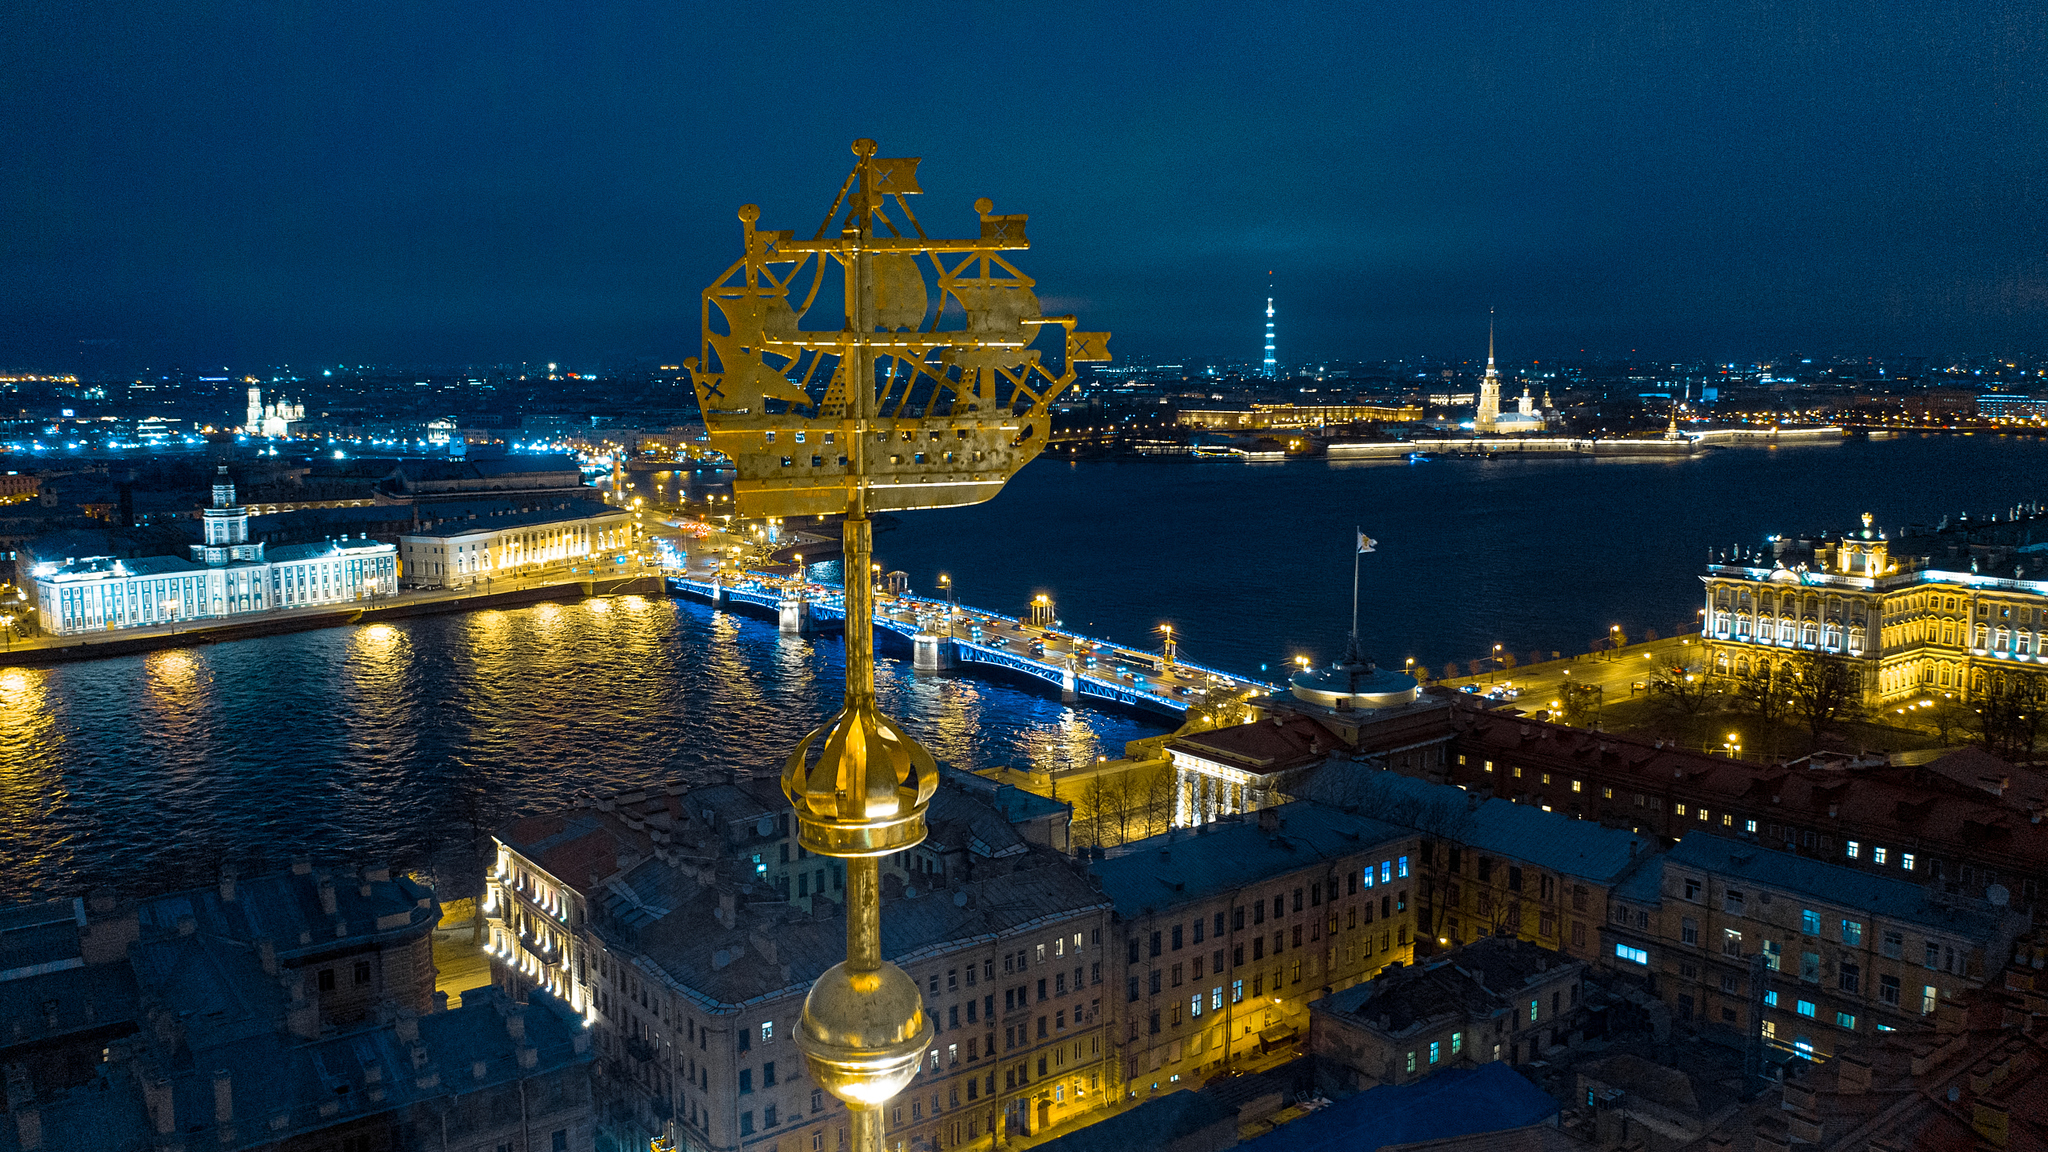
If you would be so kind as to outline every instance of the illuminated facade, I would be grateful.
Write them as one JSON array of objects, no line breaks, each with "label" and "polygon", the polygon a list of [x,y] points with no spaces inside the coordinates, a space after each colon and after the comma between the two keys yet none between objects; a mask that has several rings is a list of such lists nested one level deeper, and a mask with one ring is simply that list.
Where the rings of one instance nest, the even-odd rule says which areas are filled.
[{"label": "illuminated facade", "polygon": [[2025,543],[2044,517],[2040,511],[2015,510],[2010,518],[1972,525],[1966,522],[1894,541],[1872,527],[1867,513],[1862,530],[1821,542],[1774,541],[1772,552],[1729,556],[1708,565],[1702,631],[1712,672],[1740,677],[1778,668],[1794,653],[1818,653],[1854,661],[1864,704],[1885,705],[1938,693],[1968,697],[1996,687],[1998,678],[2015,671],[2048,672],[2048,654],[2043,651],[2048,621],[2048,556]]},{"label": "illuminated facade", "polygon": [[1495,360],[1493,323],[1489,322],[1489,349],[1486,368],[1478,396],[1474,425],[1474,433],[1485,434],[1496,432],[1500,412],[1501,384]]},{"label": "illuminated facade", "polygon": [[396,548],[361,536],[267,550],[263,542],[249,540],[248,509],[235,503],[235,490],[222,470],[213,487],[212,505],[202,511],[203,542],[191,546],[191,559],[167,556],[130,559],[87,557],[38,565],[33,574],[43,627],[56,636],[246,616],[274,609],[350,603],[393,594],[397,589]]},{"label": "illuminated facade", "polygon": [[1415,422],[1424,418],[1424,410],[1421,406],[1394,403],[1278,404],[1253,403],[1245,408],[1180,409],[1174,418],[1178,426],[1220,430],[1302,429],[1362,422]]},{"label": "illuminated facade", "polygon": [[1414,962],[1416,862],[1422,840],[1415,830],[1301,801],[1205,828],[1197,835],[1170,833],[1128,845],[1090,868],[1115,906],[1115,971],[1110,982],[1122,1019],[1117,1038],[1125,1091],[1142,1096],[1194,1087],[1237,1063],[1301,1046],[1307,1034],[1312,1001],[1374,977],[1389,964]]},{"label": "illuminated facade", "polygon": [[247,435],[268,438],[283,438],[289,435],[291,425],[304,419],[303,405],[295,402],[279,400],[267,405],[262,401],[260,387],[252,386],[247,389],[247,407],[245,423],[242,430]]},{"label": "illuminated facade", "polygon": [[398,552],[404,558],[404,582],[409,588],[461,587],[487,579],[574,563],[600,553],[631,545],[633,514],[625,509],[587,501],[568,501],[546,508],[442,521],[431,528],[399,536]]}]

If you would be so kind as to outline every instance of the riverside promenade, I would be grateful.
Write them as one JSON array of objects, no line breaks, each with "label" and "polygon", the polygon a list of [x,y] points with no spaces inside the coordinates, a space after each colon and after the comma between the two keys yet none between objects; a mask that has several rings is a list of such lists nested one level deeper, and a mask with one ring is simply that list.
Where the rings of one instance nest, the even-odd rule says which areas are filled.
[{"label": "riverside promenade", "polygon": [[85,635],[19,637],[0,653],[0,667],[51,665],[358,624],[605,595],[664,594],[663,580],[656,569],[634,566],[628,574],[598,575],[590,570],[567,570],[514,579],[506,578],[460,588],[411,591],[346,604],[270,610],[211,623],[195,622],[104,631]]}]

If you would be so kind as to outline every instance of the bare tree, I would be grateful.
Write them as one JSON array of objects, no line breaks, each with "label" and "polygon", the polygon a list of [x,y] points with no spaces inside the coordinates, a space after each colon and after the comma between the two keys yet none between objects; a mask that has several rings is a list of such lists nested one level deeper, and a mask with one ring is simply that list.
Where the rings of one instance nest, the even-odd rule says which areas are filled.
[{"label": "bare tree", "polygon": [[1977,743],[1993,754],[2009,759],[2029,758],[2040,737],[2043,707],[2048,707],[2048,678],[2033,672],[2001,672],[1992,675],[1977,700],[1973,735]]},{"label": "bare tree", "polygon": [[1775,672],[1769,663],[1760,661],[1750,672],[1736,674],[1733,678],[1734,689],[1733,698],[1739,708],[1769,725],[1774,725],[1782,721],[1791,711],[1790,673]]},{"label": "bare tree", "polygon": [[1792,710],[1805,720],[1812,735],[1817,737],[1826,726],[1839,719],[1846,719],[1860,712],[1861,690],[1861,671],[1849,660],[1839,656],[1820,654],[1801,654],[1793,658],[1791,682],[1787,686]]},{"label": "bare tree", "polygon": [[1559,691],[1564,724],[1575,727],[1596,727],[1600,720],[1604,691],[1600,685],[1566,682]]},{"label": "bare tree", "polygon": [[1689,660],[1680,660],[1667,667],[1659,668],[1650,680],[1649,691],[1686,715],[1697,714],[1715,692],[1714,686],[1705,672],[1694,668]]}]

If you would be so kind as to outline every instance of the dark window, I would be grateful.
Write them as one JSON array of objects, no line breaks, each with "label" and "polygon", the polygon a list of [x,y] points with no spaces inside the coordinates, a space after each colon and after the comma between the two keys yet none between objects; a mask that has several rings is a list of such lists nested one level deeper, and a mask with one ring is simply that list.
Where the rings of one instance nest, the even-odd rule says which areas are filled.
[{"label": "dark window", "polygon": [[1140,943],[1134,936],[1128,942],[1128,962],[1133,964],[1137,963],[1140,957]]},{"label": "dark window", "polygon": [[365,960],[354,963],[353,974],[355,985],[360,986],[371,984],[372,968],[370,963]]},{"label": "dark window", "polygon": [[753,1092],[753,1073],[751,1069],[742,1069],[739,1073],[739,1093],[744,1094]]},{"label": "dark window", "polygon": [[1244,920],[1244,911],[1242,907],[1237,907],[1232,910],[1232,930],[1241,930],[1245,927]]},{"label": "dark window", "polygon": [[1047,991],[1047,980],[1042,978],[1037,981],[1037,997],[1038,1001],[1043,1002],[1048,998]]},{"label": "dark window", "polygon": [[557,1129],[551,1135],[551,1152],[567,1152],[568,1146],[568,1134],[566,1129]]},{"label": "dark window", "polygon": [[1162,934],[1156,931],[1150,934],[1149,949],[1149,954],[1153,957],[1159,957],[1162,953]]},{"label": "dark window", "polygon": [[774,1062],[766,1062],[763,1066],[763,1087],[773,1087],[777,1082]]},{"label": "dark window", "polygon": [[740,1124],[740,1131],[742,1135],[751,1135],[754,1131],[754,1113],[750,1110],[742,1113]]},{"label": "dark window", "polygon": [[1181,950],[1183,946],[1183,926],[1178,924],[1171,929],[1171,946],[1173,950]]},{"label": "dark window", "polygon": [[1157,969],[1152,969],[1149,974],[1148,990],[1150,994],[1155,995],[1159,994],[1161,983],[1161,972]]},{"label": "dark window", "polygon": [[1522,867],[1510,865],[1508,869],[1508,889],[1512,891],[1521,891],[1523,886]]},{"label": "dark window", "polygon": [[1139,979],[1134,976],[1128,978],[1127,984],[1128,1000],[1133,1001],[1137,1000],[1140,994],[1139,987]]},{"label": "dark window", "polygon": [[321,969],[318,974],[318,987],[320,991],[333,991],[336,986],[335,972],[331,969]]}]

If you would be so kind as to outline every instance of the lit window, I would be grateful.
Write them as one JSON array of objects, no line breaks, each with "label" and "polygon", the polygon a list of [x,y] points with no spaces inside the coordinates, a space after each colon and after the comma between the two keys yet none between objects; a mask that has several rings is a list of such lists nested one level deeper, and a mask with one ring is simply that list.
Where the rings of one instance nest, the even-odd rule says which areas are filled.
[{"label": "lit window", "polygon": [[1854,1030],[1856,1026],[1856,1017],[1852,1014],[1837,1011],[1835,1018],[1837,1026],[1849,1030]]},{"label": "lit window", "polygon": [[1416,1071],[1416,1052],[1411,1051],[1406,1054],[1406,1071],[1412,1073]]},{"label": "lit window", "polygon": [[1462,1032],[1453,1032],[1451,1039],[1451,1052],[1454,1056],[1461,1052],[1462,1044]]},{"label": "lit window", "polygon": [[1804,909],[1802,913],[1802,932],[1806,935],[1817,936],[1820,932],[1820,919],[1818,913],[1810,909]]},{"label": "lit window", "polygon": [[1697,816],[1700,821],[1704,822],[1709,819],[1709,815],[1708,810],[1703,807],[1697,810]]},{"label": "lit window", "polygon": [[1799,1016],[1811,1018],[1816,1016],[1816,1012],[1814,1002],[1803,1000],[1796,1001],[1796,1011]]},{"label": "lit window", "polygon": [[1915,869],[1915,853],[1901,853],[1901,865],[1902,869],[1910,872]]},{"label": "lit window", "polygon": [[1938,989],[1934,986],[1923,986],[1921,1014],[1925,1015],[1935,1012],[1938,1000]]},{"label": "lit window", "polygon": [[1687,815],[1687,808],[1685,804],[1681,802],[1675,804],[1675,814],[1681,817]]},{"label": "lit window", "polygon": [[1441,1056],[1441,1042],[1431,1042],[1429,1046],[1429,1064],[1434,1065],[1440,1062]]},{"label": "lit window", "polygon": [[1841,923],[1841,939],[1844,944],[1851,945],[1860,945],[1863,932],[1863,927],[1860,922],[1844,919]]},{"label": "lit window", "polygon": [[1767,990],[1764,995],[1764,1002],[1767,1006],[1774,1007],[1778,1006],[1778,992],[1774,990]]},{"label": "lit window", "polygon": [[1484,761],[1484,771],[1490,773],[1494,771],[1493,761],[1489,760]]},{"label": "lit window", "polygon": [[1582,781],[1575,779],[1571,781],[1571,791],[1574,793],[1580,793],[1582,790]]},{"label": "lit window", "polygon": [[1757,821],[1753,820],[1745,820],[1745,833],[1754,834],[1757,832]]},{"label": "lit window", "polygon": [[768,1043],[772,1042],[774,1033],[774,1026],[772,1021],[764,1022],[760,1025],[760,1034],[762,1043]]},{"label": "lit window", "polygon": [[1409,877],[1409,858],[1404,855],[1398,858],[1398,875],[1403,878]]},{"label": "lit window", "polygon": [[1615,947],[1615,953],[1618,958],[1640,965],[1648,965],[1648,955],[1646,950],[1618,943]]},{"label": "lit window", "polygon": [[1888,854],[1886,847],[1877,846],[1873,846],[1872,851],[1872,859],[1875,864],[1882,865],[1886,865]]},{"label": "lit window", "polygon": [[1860,845],[1859,841],[1853,840],[1848,840],[1846,847],[1847,857],[1851,859],[1856,859],[1860,857]]}]

